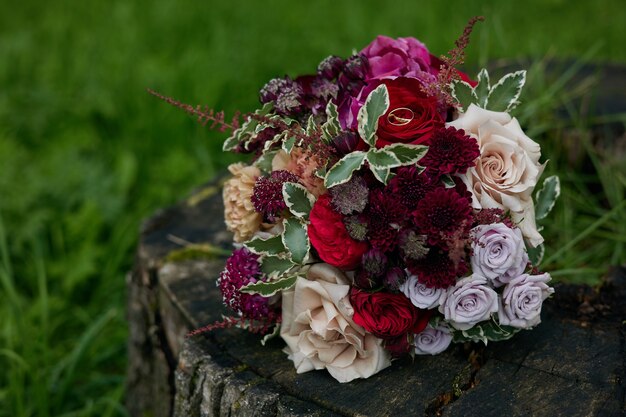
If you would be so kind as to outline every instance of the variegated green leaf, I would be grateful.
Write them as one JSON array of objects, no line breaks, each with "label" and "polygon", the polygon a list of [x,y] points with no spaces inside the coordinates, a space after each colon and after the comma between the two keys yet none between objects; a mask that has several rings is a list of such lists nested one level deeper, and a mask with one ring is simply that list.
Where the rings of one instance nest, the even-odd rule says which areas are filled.
[{"label": "variegated green leaf", "polygon": [[454,99],[459,103],[461,111],[465,111],[469,106],[470,104],[479,102],[472,86],[468,83],[462,80],[453,80],[451,87],[451,94]]},{"label": "variegated green leaf", "polygon": [[444,184],[446,188],[454,188],[456,185],[453,179],[450,175],[443,175],[441,178],[441,179]]},{"label": "variegated green leaf", "polygon": [[542,188],[538,192],[536,196],[535,217],[538,220],[545,218],[553,208],[557,199],[560,195],[560,181],[558,176],[550,176],[544,180]]},{"label": "variegated green leaf", "polygon": [[310,243],[307,232],[306,225],[296,218],[288,218],[283,222],[284,230],[282,237],[282,241],[290,256],[292,261],[297,264],[303,264],[307,257],[310,247]]},{"label": "variegated green leaf", "polygon": [[486,69],[482,69],[477,76],[477,80],[478,84],[474,89],[474,93],[477,99],[477,103],[481,108],[486,108],[491,88],[490,82],[489,75]]},{"label": "variegated green leaf", "polygon": [[267,151],[260,155],[257,160],[255,160],[253,164],[263,172],[268,173],[272,171],[272,163],[273,159],[278,151],[276,149],[271,151]]},{"label": "variegated green leaf", "polygon": [[277,255],[285,252],[285,247],[279,234],[268,239],[255,238],[249,241],[244,244],[251,252],[261,255]]},{"label": "variegated green leaf", "polygon": [[373,166],[370,168],[372,172],[377,179],[377,180],[386,185],[391,177],[391,172],[389,168],[377,168]]},{"label": "variegated green leaf", "polygon": [[[232,151],[240,144],[244,146],[247,150],[247,145],[256,135],[255,131],[260,124],[255,120],[250,118],[242,123],[240,127],[234,131],[230,137],[223,143],[223,151]],[[266,103],[262,108],[255,111],[255,114],[265,116],[273,109],[272,103]]]},{"label": "variegated green leaf", "polygon": [[288,153],[291,153],[296,141],[296,138],[293,136],[291,136],[283,142],[282,147],[283,150]]},{"label": "variegated green leaf", "polygon": [[306,134],[309,136],[313,135],[317,130],[317,128],[318,128],[313,115],[311,115],[308,119],[306,129]]},{"label": "variegated green leaf", "polygon": [[325,186],[328,188],[345,183],[350,180],[354,172],[361,168],[365,160],[366,153],[361,151],[355,151],[345,156],[334,165],[327,173],[325,179]]},{"label": "variegated green leaf", "polygon": [[249,294],[258,294],[264,297],[270,297],[281,291],[291,288],[295,283],[297,279],[297,275],[280,278],[268,281],[260,281],[241,287],[239,291]]},{"label": "variegated green leaf", "polygon": [[279,336],[281,327],[280,324],[275,324],[271,333],[267,333],[261,340],[261,346],[265,346],[268,341],[278,336]]},{"label": "variegated green leaf", "polygon": [[530,263],[534,266],[537,267],[540,265],[545,253],[545,247],[542,243],[536,247],[533,247],[527,243],[526,247]]},{"label": "variegated green leaf", "polygon": [[461,331],[456,329],[453,333],[453,341],[457,343],[470,341],[473,342],[478,342],[480,341],[486,344],[490,341],[501,341],[510,339],[513,335],[519,331],[520,329],[510,326],[501,325],[496,322],[495,318],[490,319],[492,320],[479,323],[470,329]]},{"label": "variegated green leaf", "polygon": [[523,70],[508,74],[503,77],[491,88],[488,99],[487,109],[500,112],[509,111],[516,106],[526,79],[526,71]]},{"label": "variegated green leaf", "polygon": [[307,218],[315,201],[315,199],[313,195],[307,191],[305,187],[299,184],[287,182],[283,184],[282,192],[284,200],[291,213],[295,216],[302,218]]},{"label": "variegated green leaf", "polygon": [[386,113],[390,105],[389,96],[387,88],[384,84],[381,84],[368,95],[364,104],[360,109],[357,116],[358,124],[358,131],[362,139],[372,147],[375,146],[376,138],[376,133],[378,126],[378,121],[380,117]]},{"label": "variegated green leaf", "polygon": [[407,165],[412,165],[416,163],[425,155],[428,150],[428,147],[423,145],[405,144],[396,143],[385,147],[384,146],[383,150],[390,153],[394,154],[399,161],[402,166]]},{"label": "variegated green leaf", "polygon": [[379,149],[371,148],[367,153],[366,158],[372,168],[373,167],[380,169],[387,169],[396,167],[401,165],[401,161],[397,158],[395,154],[386,150],[387,148]]},{"label": "variegated green leaf", "polygon": [[261,271],[270,277],[274,277],[281,276],[296,265],[290,259],[283,258],[276,256],[264,256],[261,261]]},{"label": "variegated green leaf", "polygon": [[338,118],[338,114],[337,107],[332,101],[327,104],[326,110],[327,120],[322,126],[322,138],[325,142],[329,143],[334,138],[341,132],[341,127]]}]

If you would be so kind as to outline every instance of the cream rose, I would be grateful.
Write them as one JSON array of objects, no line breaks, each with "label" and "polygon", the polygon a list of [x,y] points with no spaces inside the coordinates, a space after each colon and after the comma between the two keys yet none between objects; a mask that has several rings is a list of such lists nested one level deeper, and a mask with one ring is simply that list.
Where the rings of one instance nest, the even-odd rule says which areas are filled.
[{"label": "cream rose", "polygon": [[234,233],[234,241],[240,243],[250,239],[261,227],[262,217],[260,213],[256,212],[251,201],[254,186],[257,179],[261,174],[260,170],[253,166],[247,166],[242,163],[237,163],[229,166],[229,170],[234,176],[226,181],[223,188],[223,196],[225,212],[225,222],[228,230]]},{"label": "cream rose", "polygon": [[382,340],[366,332],[363,328],[352,321],[353,310],[349,300],[350,281],[340,270],[327,264],[315,264],[309,270],[306,278],[298,278],[294,287],[290,290],[283,292],[281,335],[287,345],[285,351],[293,362],[298,374],[317,369],[326,369],[339,382],[349,382],[358,378],[367,378],[390,365],[390,356],[382,345]]},{"label": "cream rose", "polygon": [[536,227],[532,193],[546,164],[539,164],[540,146],[525,134],[516,119],[511,117],[508,113],[488,111],[472,104],[460,117],[446,125],[464,130],[478,141],[481,153],[474,166],[462,178],[473,195],[473,207],[477,209],[486,208],[498,208],[510,211],[513,220],[517,223],[525,238],[535,247],[544,241]]}]

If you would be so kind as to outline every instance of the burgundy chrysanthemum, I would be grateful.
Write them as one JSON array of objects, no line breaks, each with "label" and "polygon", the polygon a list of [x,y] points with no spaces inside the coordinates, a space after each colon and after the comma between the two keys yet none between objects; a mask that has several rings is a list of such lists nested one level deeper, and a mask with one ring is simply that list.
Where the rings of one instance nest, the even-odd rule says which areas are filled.
[{"label": "burgundy chrysanthemum", "polygon": [[278,316],[277,311],[269,305],[268,299],[256,294],[248,294],[238,291],[243,286],[252,283],[265,280],[264,276],[260,270],[260,266],[258,262],[258,255],[254,254],[245,248],[241,248],[234,251],[232,255],[227,259],[225,269],[221,272],[217,283],[222,293],[223,301],[225,305],[231,308],[246,318],[257,320],[268,320],[275,321]]},{"label": "burgundy chrysanthemum", "polygon": [[401,224],[406,217],[408,213],[406,209],[393,194],[386,193],[382,190],[379,189],[370,191],[369,204],[365,214],[368,227],[368,236],[372,246],[379,249],[385,253],[393,249],[397,243],[398,234]]},{"label": "burgundy chrysanthemum", "polygon": [[428,287],[433,288],[447,288],[455,284],[457,277],[464,275],[467,271],[467,265],[464,259],[456,263],[448,257],[448,252],[438,247],[433,246],[429,248],[427,255],[418,261],[407,259],[407,269],[414,275],[419,276],[419,281]]},{"label": "burgundy chrysanthemum", "polygon": [[475,139],[465,134],[464,130],[458,130],[453,127],[445,127],[435,130],[428,143],[428,151],[424,157],[420,160],[420,164],[435,173],[444,174],[466,173],[468,168],[474,166],[474,161],[480,154],[478,143]]},{"label": "burgundy chrysanthemum", "polygon": [[299,183],[299,177],[287,171],[282,170],[274,171],[268,176],[258,177],[253,190],[253,194],[251,200],[256,211],[263,214],[267,220],[272,221],[287,207],[282,194],[282,188],[284,183],[288,182]]},{"label": "burgundy chrysanthemum", "polygon": [[429,244],[435,244],[444,240],[450,235],[456,234],[459,229],[470,229],[472,221],[472,211],[468,199],[464,196],[459,195],[455,189],[438,188],[428,193],[418,204],[416,209],[413,214],[414,218],[414,222],[421,232],[427,235]]},{"label": "burgundy chrysanthemum", "polygon": [[399,167],[396,175],[389,183],[388,187],[391,192],[398,197],[400,201],[409,211],[413,211],[417,206],[420,200],[422,200],[427,193],[440,185],[432,180],[426,173],[420,173],[417,166]]}]

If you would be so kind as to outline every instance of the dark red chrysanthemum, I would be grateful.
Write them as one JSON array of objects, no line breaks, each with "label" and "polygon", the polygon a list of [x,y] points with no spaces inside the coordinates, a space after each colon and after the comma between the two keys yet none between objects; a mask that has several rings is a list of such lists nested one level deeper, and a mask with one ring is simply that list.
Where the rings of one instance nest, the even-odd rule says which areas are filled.
[{"label": "dark red chrysanthemum", "polygon": [[421,283],[431,288],[447,288],[455,284],[457,277],[464,275],[467,271],[467,265],[464,259],[459,260],[456,264],[450,258],[447,251],[435,246],[429,248],[427,255],[423,258],[419,260],[406,259],[407,265],[407,269],[413,274],[418,276]]},{"label": "dark red chrysanthemum", "polygon": [[430,191],[436,188],[439,184],[434,182],[431,178],[424,173],[420,173],[417,166],[410,166],[406,167],[401,167],[397,169],[396,175],[389,183],[388,188],[393,194],[397,196],[401,203],[410,211],[414,210],[421,199]]},{"label": "dark red chrysanthemum", "polygon": [[393,194],[386,193],[382,190],[379,189],[370,191],[368,209],[366,210],[365,217],[367,221],[369,239],[372,246],[379,249],[384,252],[392,250],[397,243],[398,233],[401,225],[408,213],[406,209]]},{"label": "dark red chrysanthemum", "polygon": [[256,211],[265,215],[266,219],[273,221],[276,216],[281,212],[287,208],[283,198],[282,189],[284,183],[288,182],[299,183],[299,177],[287,171],[281,170],[274,171],[268,176],[258,177],[253,190],[253,194],[251,200]]},{"label": "dark red chrysanthemum", "polygon": [[222,294],[224,304],[237,312],[246,318],[258,320],[264,319],[274,321],[277,319],[278,315],[277,311],[269,305],[268,299],[256,294],[248,294],[240,292],[239,289],[248,284],[265,280],[265,276],[262,274],[258,260],[258,255],[254,254],[245,248],[241,248],[234,251],[232,255],[227,259],[225,269],[221,272],[217,282]]},{"label": "dark red chrysanthemum", "polygon": [[484,225],[496,223],[503,223],[512,228],[516,227],[512,221],[509,216],[507,216],[503,210],[498,208],[490,208],[486,209],[482,209],[478,210],[474,213],[474,223],[477,225]]},{"label": "dark red chrysanthemum", "polygon": [[429,244],[435,244],[446,239],[447,236],[454,234],[460,229],[469,229],[472,222],[472,212],[469,200],[466,197],[459,195],[455,189],[438,188],[430,192],[419,202],[417,207],[413,214],[415,224],[421,232],[427,235]]},{"label": "dark red chrysanthemum", "polygon": [[480,154],[478,143],[475,139],[465,134],[464,130],[458,130],[452,126],[436,129],[427,144],[429,146],[428,151],[419,163],[434,173],[443,174],[454,174],[456,173],[465,174],[468,168],[474,166],[474,161]]}]

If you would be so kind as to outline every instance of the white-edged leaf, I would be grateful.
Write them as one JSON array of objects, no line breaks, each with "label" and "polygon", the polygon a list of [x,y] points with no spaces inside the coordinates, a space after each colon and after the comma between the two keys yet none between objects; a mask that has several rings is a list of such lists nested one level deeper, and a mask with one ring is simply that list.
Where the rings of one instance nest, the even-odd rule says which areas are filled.
[{"label": "white-edged leaf", "polygon": [[470,329],[461,331],[457,330],[453,332],[453,342],[464,342],[468,341],[477,342],[481,341],[486,344],[490,341],[501,341],[510,339],[513,335],[519,331],[520,329],[510,326],[501,325],[497,323],[495,317],[492,317],[491,320],[478,323]]},{"label": "white-edged leaf", "polygon": [[479,102],[474,90],[474,88],[468,83],[462,80],[454,80],[451,84],[451,90],[450,92],[453,98],[459,103],[461,111],[465,111],[469,106],[470,104]]},{"label": "white-edged leaf", "polygon": [[557,199],[560,195],[560,181],[558,176],[550,176],[544,180],[542,188],[538,192],[536,196],[535,213],[535,219],[539,220],[545,218],[553,208]]},{"label": "white-edged leaf", "polygon": [[482,108],[486,108],[488,102],[488,98],[491,90],[489,75],[486,69],[482,69],[478,74],[477,79],[478,84],[473,90],[477,100],[477,104]]},{"label": "white-edged leaf", "polygon": [[529,260],[533,266],[537,267],[540,265],[545,253],[545,248],[544,244],[541,244],[536,247],[533,247],[527,243],[526,248]]},{"label": "white-edged leaf", "polygon": [[275,135],[272,139],[266,141],[264,144],[263,152],[266,152],[270,150],[274,145],[275,144],[283,141],[288,137],[289,133],[287,130]]},{"label": "white-edged leaf", "polygon": [[400,166],[401,162],[397,156],[392,152],[387,151],[386,148],[379,149],[371,148],[367,153],[366,158],[371,167],[374,167],[380,169],[388,169]]},{"label": "white-edged leaf", "polygon": [[377,179],[377,180],[386,185],[387,183],[391,177],[391,173],[389,168],[377,168],[373,166],[370,167],[370,168],[372,172]]},{"label": "white-edged leaf", "polygon": [[303,264],[307,257],[310,247],[310,243],[307,232],[306,225],[296,218],[288,218],[283,222],[284,230],[282,236],[282,241],[290,256],[292,261],[297,264]]},{"label": "white-edged leaf", "polygon": [[295,144],[296,139],[295,136],[291,136],[283,142],[282,147],[282,148],[285,152],[289,154],[292,150]]},{"label": "white-edged leaf", "polygon": [[282,192],[284,200],[288,208],[293,215],[302,218],[307,218],[315,201],[315,199],[313,195],[307,191],[305,187],[297,183],[285,182],[283,186]]},{"label": "white-edged leaf", "polygon": [[276,256],[266,256],[261,259],[261,271],[270,277],[270,278],[275,277],[282,275],[296,265],[289,259]]},{"label": "white-edged leaf", "polygon": [[274,150],[270,151],[267,151],[261,154],[258,159],[254,161],[253,165],[260,169],[263,172],[268,173],[272,171],[272,163],[273,159],[278,151],[279,150]]},{"label": "white-edged leaf", "polygon": [[441,179],[444,184],[445,187],[448,188],[454,188],[456,185],[452,177],[451,176],[446,174],[446,175],[441,176]]},{"label": "white-edged leaf", "polygon": [[325,142],[329,143],[334,138],[341,132],[341,128],[338,117],[338,113],[336,105],[330,101],[326,107],[326,111],[327,119],[322,126],[322,138]]},{"label": "white-edged leaf", "polygon": [[315,121],[315,118],[312,114],[308,119],[306,128],[306,132],[307,136],[310,136],[314,134],[317,130],[317,125]]},{"label": "white-edged leaf", "polygon": [[280,330],[281,328],[280,324],[275,324],[273,330],[271,333],[267,333],[261,340],[261,346],[265,346],[268,341],[276,337],[280,334]]},{"label": "white-edged leaf", "polygon": [[426,154],[428,150],[428,146],[411,144],[403,144],[397,143],[391,145],[385,146],[383,149],[387,152],[393,153],[400,162],[401,166],[408,165],[412,165],[416,163]]},{"label": "white-edged leaf", "polygon": [[348,182],[356,170],[360,169],[364,162],[365,161],[366,153],[361,151],[355,151],[345,156],[329,169],[325,177],[325,186],[328,188]]},{"label": "white-edged leaf", "polygon": [[519,97],[526,80],[526,70],[521,70],[504,76],[491,88],[488,99],[487,107],[489,110],[501,112],[509,111],[517,105]]},{"label": "white-edged leaf", "polygon": [[242,286],[238,291],[249,294],[258,294],[264,297],[270,297],[281,291],[291,288],[295,283],[297,279],[297,274],[292,276],[282,277],[274,280],[266,281],[260,281]]},{"label": "white-edged leaf", "polygon": [[285,252],[285,247],[283,243],[280,235],[277,235],[267,239],[255,238],[249,241],[244,244],[251,252],[261,255],[277,255]]},{"label": "white-edged leaf", "polygon": [[[241,143],[246,150],[248,145],[256,136],[256,130],[259,125],[259,122],[251,118],[247,119],[249,120],[244,121],[240,127],[234,131],[230,137],[223,143],[223,151],[231,151],[238,147]],[[261,109],[256,109],[255,114],[265,116],[273,109],[273,105],[270,103],[265,103]],[[265,124],[262,128],[266,128]]]},{"label": "white-edged leaf", "polygon": [[375,146],[376,137],[376,133],[378,126],[378,121],[380,117],[386,113],[389,107],[390,103],[387,87],[383,84],[381,84],[368,95],[364,104],[359,110],[357,117],[358,125],[358,131],[362,139],[372,147]]}]

